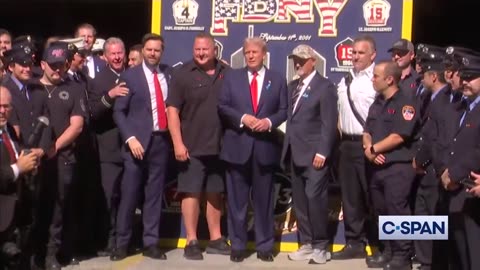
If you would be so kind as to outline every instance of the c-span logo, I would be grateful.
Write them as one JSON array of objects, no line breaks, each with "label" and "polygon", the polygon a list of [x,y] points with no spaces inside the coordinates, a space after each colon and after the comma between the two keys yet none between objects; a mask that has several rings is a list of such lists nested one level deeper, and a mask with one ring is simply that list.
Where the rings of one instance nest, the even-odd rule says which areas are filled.
[{"label": "c-span logo", "polygon": [[382,240],[448,240],[448,216],[379,216],[379,239]]}]

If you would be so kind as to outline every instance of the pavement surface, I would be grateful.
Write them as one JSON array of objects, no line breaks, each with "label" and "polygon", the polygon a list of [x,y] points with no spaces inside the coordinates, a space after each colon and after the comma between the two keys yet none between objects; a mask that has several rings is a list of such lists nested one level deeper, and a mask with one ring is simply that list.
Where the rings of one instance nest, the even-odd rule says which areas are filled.
[{"label": "pavement surface", "polygon": [[294,270],[309,269],[320,269],[339,270],[343,269],[354,270],[358,270],[367,269],[364,259],[356,259],[344,261],[330,261],[323,265],[309,265],[308,261],[296,262],[288,260],[287,253],[278,253],[274,262],[263,262],[257,259],[255,252],[244,261],[240,263],[234,263],[229,260],[229,256],[204,254],[204,261],[191,261],[183,258],[183,249],[174,249],[166,252],[167,260],[163,261],[154,260],[147,257],[143,257],[141,254],[129,257],[119,262],[111,262],[108,257],[102,257],[81,261],[80,265],[63,267],[62,270],[155,270],[159,269],[166,270],[174,269],[195,270],[232,270],[255,269],[263,270],[270,269],[290,269]]}]

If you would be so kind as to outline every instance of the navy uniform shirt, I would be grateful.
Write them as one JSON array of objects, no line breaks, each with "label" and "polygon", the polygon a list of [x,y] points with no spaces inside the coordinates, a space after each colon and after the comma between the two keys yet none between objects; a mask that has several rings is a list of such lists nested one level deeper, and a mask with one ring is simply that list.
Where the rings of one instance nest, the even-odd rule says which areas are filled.
[{"label": "navy uniform shirt", "polygon": [[370,108],[365,127],[365,131],[371,135],[372,139],[372,144],[378,143],[387,137],[391,134],[397,134],[404,138],[404,143],[386,153],[382,153],[386,159],[385,164],[396,162],[410,162],[414,156],[412,146],[414,140],[414,136],[419,127],[419,114],[416,107],[415,101],[406,95],[403,91],[399,90],[390,98],[385,100],[380,94]]},{"label": "navy uniform shirt", "polygon": [[218,61],[217,61],[214,75],[208,75],[192,61],[190,61],[182,66],[173,74],[167,100],[167,106],[172,106],[178,109],[180,113],[181,130],[183,141],[192,156],[218,155],[220,150],[220,143],[223,130],[217,110],[218,96],[222,86],[224,75],[229,67]]}]

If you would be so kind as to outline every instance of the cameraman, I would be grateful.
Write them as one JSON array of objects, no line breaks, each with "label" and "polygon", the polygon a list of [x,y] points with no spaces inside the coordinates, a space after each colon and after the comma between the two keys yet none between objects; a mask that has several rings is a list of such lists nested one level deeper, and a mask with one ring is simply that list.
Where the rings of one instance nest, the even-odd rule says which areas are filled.
[{"label": "cameraman", "polygon": [[14,233],[16,222],[15,216],[19,214],[15,212],[17,201],[17,189],[18,183],[22,180],[24,175],[37,169],[38,163],[38,156],[33,152],[26,154],[18,148],[18,139],[14,130],[7,122],[12,110],[11,102],[12,98],[8,89],[4,87],[0,86],[0,265],[1,269],[16,269],[19,262],[20,252],[15,243],[15,237]]}]

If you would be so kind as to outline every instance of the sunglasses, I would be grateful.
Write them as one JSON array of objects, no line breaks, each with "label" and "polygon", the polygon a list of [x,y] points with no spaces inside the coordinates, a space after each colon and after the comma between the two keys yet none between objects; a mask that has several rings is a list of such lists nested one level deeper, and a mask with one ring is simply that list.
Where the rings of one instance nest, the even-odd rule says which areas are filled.
[{"label": "sunglasses", "polygon": [[65,67],[65,63],[59,62],[57,63],[52,63],[47,65],[53,70],[59,70]]},{"label": "sunglasses", "polygon": [[393,50],[391,53],[392,56],[396,56],[397,55],[401,57],[403,57],[409,53],[409,51],[397,50]]}]

